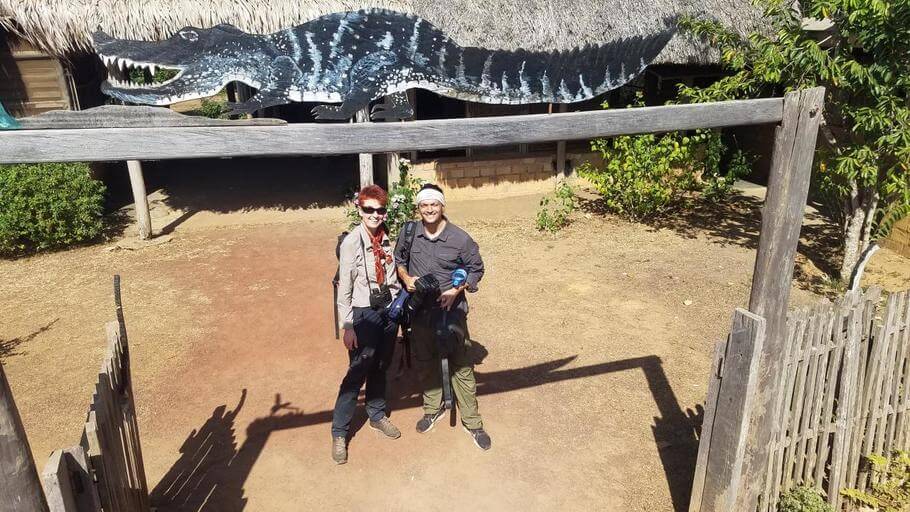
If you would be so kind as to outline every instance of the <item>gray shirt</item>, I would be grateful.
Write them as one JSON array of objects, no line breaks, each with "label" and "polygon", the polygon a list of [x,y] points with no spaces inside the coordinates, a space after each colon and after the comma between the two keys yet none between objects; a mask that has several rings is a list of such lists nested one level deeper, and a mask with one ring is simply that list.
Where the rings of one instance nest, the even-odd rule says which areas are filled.
[{"label": "gray shirt", "polygon": [[[418,222],[410,252],[405,251],[402,242],[405,232],[401,231],[395,250],[395,259],[397,264],[405,267],[409,275],[416,277],[433,274],[439,282],[441,291],[452,289],[452,271],[458,268],[464,268],[467,272],[467,290],[473,292],[477,290],[478,284],[484,273],[484,266],[477,243],[463,230],[447,220],[444,230],[434,239],[429,238],[422,223]],[[461,294],[459,300],[464,300]]]},{"label": "gray shirt", "polygon": [[[341,328],[348,329],[353,329],[353,307],[370,307],[370,290],[379,288],[376,278],[376,271],[370,238],[363,224],[359,224],[345,237],[340,246],[339,261],[339,272],[338,299],[337,304]],[[395,260],[385,265],[386,281],[394,298],[400,290],[400,286],[396,271]],[[391,254],[391,243],[386,234],[381,243],[386,254]]]}]

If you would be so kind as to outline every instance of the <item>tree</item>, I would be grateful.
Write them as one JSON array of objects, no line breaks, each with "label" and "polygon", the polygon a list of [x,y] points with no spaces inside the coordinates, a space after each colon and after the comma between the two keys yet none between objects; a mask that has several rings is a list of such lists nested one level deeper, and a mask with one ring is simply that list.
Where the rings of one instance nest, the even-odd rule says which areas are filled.
[{"label": "tree", "polygon": [[[705,39],[721,51],[722,64],[733,73],[704,88],[680,87],[683,101],[702,102],[776,95],[786,91],[822,85],[827,88],[827,96],[819,147],[816,155],[815,186],[833,218],[842,225],[843,257],[840,273],[842,279],[847,279],[861,254],[875,238],[886,236],[894,222],[910,213],[910,0],[804,0],[798,4],[781,0],[758,0],[769,23],[764,30],[743,38],[713,20],[689,17],[681,21],[682,28]],[[820,31],[806,29],[810,23],[827,27]]]}]

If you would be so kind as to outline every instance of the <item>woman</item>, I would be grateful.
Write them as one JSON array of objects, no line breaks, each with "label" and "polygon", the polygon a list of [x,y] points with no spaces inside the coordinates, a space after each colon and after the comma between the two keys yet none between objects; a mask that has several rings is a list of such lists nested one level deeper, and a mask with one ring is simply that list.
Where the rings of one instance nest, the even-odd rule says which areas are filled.
[{"label": "woman", "polygon": [[360,388],[366,382],[366,407],[369,418],[369,426],[390,438],[396,439],[402,435],[386,416],[386,372],[392,359],[398,326],[387,317],[386,309],[400,289],[392,254],[393,250],[384,222],[386,218],[387,193],[380,186],[373,185],[362,188],[356,199],[361,221],[345,238],[340,247],[339,261],[338,310],[342,324],[344,345],[348,351],[350,365],[341,384],[333,415],[332,432],[332,456],[337,465],[347,462],[347,439]]}]

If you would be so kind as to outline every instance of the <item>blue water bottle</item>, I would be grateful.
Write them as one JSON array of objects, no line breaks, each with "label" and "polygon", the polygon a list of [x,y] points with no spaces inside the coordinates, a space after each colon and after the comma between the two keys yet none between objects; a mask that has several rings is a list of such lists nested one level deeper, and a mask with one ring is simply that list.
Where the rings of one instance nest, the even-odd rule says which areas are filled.
[{"label": "blue water bottle", "polygon": [[452,284],[453,288],[458,287],[465,283],[467,277],[467,273],[465,269],[461,268],[458,268],[453,271],[452,276]]}]

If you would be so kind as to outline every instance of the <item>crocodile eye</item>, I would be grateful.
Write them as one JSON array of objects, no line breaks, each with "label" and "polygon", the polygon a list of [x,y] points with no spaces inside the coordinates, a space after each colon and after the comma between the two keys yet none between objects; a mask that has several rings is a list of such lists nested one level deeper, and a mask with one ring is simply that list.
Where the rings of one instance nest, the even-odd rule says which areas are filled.
[{"label": "crocodile eye", "polygon": [[199,36],[197,32],[193,30],[186,30],[179,32],[180,37],[184,39],[189,41],[194,42],[198,40]]}]

